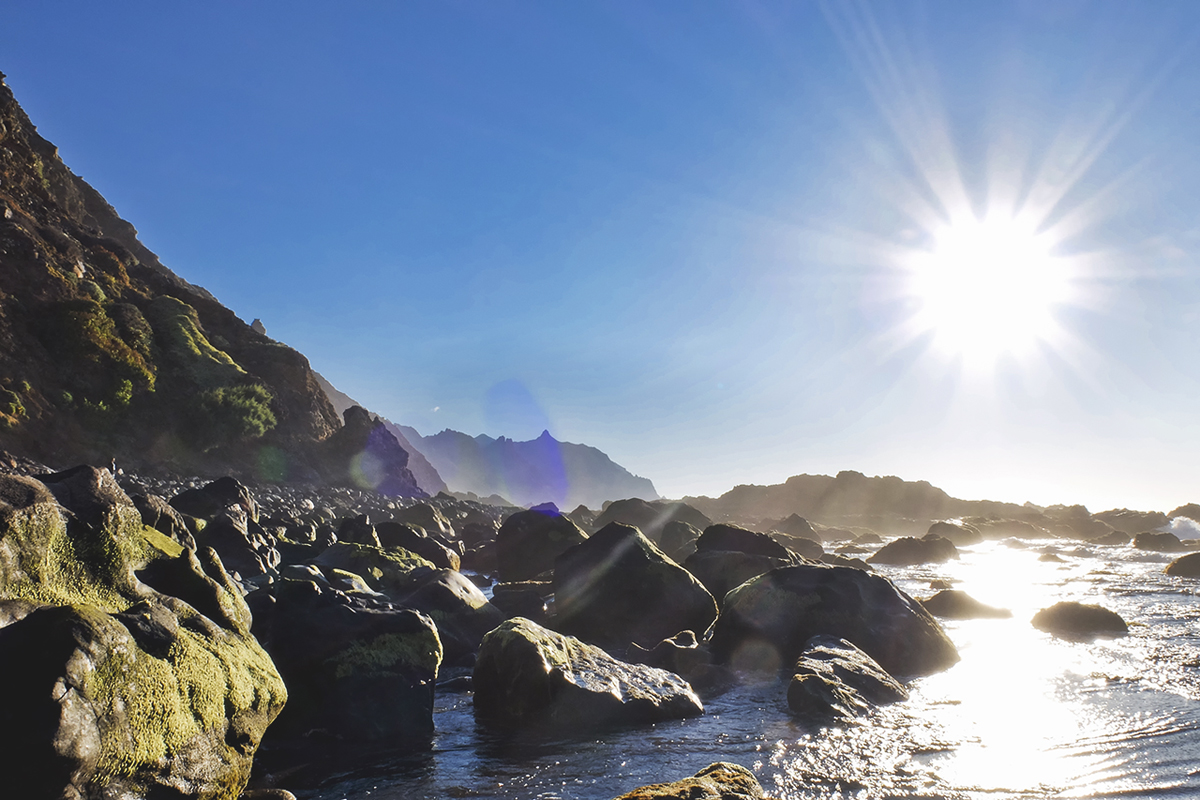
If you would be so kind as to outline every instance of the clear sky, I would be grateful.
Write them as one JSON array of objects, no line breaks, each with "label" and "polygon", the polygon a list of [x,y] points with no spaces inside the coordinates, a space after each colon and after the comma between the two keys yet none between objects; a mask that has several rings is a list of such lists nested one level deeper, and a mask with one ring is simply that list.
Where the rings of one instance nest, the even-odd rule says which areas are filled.
[{"label": "clear sky", "polygon": [[927,480],[960,497],[1165,509],[1200,498],[1200,270],[1200,4],[1193,2],[574,2],[76,2],[13,0],[0,16],[0,70],[44,136],[132,223],[165,264],[300,351],[338,387],[376,411],[428,434],[445,428],[528,439],[547,427],[558,439],[595,445],[672,497],[845,469]]}]

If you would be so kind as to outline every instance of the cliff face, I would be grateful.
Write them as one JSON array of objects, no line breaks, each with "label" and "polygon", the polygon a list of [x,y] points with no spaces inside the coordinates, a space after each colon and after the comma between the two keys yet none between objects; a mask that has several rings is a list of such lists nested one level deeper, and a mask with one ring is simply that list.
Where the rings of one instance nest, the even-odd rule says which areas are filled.
[{"label": "cliff face", "polygon": [[127,462],[199,472],[236,471],[267,478],[318,477],[309,453],[342,425],[303,355],[257,332],[205,291],[174,274],[138,241],[136,232],[96,191],[63,164],[54,146],[39,135],[6,85],[0,79],[0,447],[50,463],[105,462],[114,456]]}]

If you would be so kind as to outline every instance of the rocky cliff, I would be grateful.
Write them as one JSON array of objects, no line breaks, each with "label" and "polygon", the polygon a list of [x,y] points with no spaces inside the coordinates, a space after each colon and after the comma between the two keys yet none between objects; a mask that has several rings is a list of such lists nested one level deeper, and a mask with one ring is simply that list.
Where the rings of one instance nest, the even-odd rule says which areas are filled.
[{"label": "rocky cliff", "polygon": [[327,464],[327,448],[317,446],[342,426],[305,356],[252,328],[207,292],[172,273],[138,240],[135,228],[60,160],[55,146],[40,136],[5,84],[0,79],[0,447],[50,463],[107,463],[114,457],[127,464],[205,474],[232,472],[265,479],[323,479],[345,466]]}]

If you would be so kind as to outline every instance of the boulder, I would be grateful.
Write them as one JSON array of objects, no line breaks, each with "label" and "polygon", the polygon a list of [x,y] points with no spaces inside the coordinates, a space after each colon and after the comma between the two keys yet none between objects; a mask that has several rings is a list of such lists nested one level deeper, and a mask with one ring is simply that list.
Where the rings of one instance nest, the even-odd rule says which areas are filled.
[{"label": "boulder", "polygon": [[554,562],[555,628],[590,641],[623,646],[632,642],[648,647],[683,630],[705,633],[717,617],[718,607],[712,596],[692,574],[672,561],[634,527],[618,523],[610,523],[586,540],[561,554]]},{"label": "boulder", "polygon": [[1072,601],[1063,601],[1036,613],[1032,620],[1033,627],[1056,635],[1089,637],[1102,634],[1119,634],[1126,633],[1128,629],[1124,620],[1116,613],[1097,605],[1084,604]]},{"label": "boulder", "polygon": [[428,494],[419,487],[416,479],[408,466],[409,455],[383,421],[360,406],[352,406],[343,411],[344,425],[320,443],[315,453],[317,468],[329,482],[337,485],[373,491],[386,496],[427,498]]},{"label": "boulder", "polygon": [[561,515],[545,514],[535,511],[520,511],[507,518],[496,533],[495,544],[499,579],[504,582],[530,580],[552,569],[556,558],[569,548],[586,540],[586,535],[569,519]]},{"label": "boulder", "polygon": [[811,539],[780,532],[772,531],[769,536],[795,554],[811,560],[819,560],[824,554],[824,550],[821,544]]},{"label": "boulder", "polygon": [[645,724],[703,714],[702,703],[687,683],[677,676],[652,667],[622,663],[602,650],[577,639],[550,631],[520,617],[506,621],[484,637],[473,673],[474,701],[477,718],[501,726],[543,726],[575,732],[617,725]]},{"label": "boulder", "polygon": [[359,575],[366,579],[373,590],[385,594],[394,599],[405,596],[413,591],[434,573],[436,567],[429,561],[403,549],[394,548],[389,550],[361,545],[338,542],[325,549],[312,563],[323,569],[339,569]]},{"label": "boulder", "polygon": [[[198,555],[143,524],[139,512],[106,472],[83,467],[55,481],[58,497],[74,506],[69,516],[44,485],[30,479],[0,477],[0,600],[7,608],[0,631],[0,766],[6,792],[19,797],[139,797],[182,796],[236,799],[248,780],[253,757],[265,730],[287,699],[285,687],[270,659],[248,631],[249,612],[214,552],[207,550]],[[135,572],[172,555],[189,578],[163,588],[179,591],[183,598],[158,591],[137,579]]]},{"label": "boulder", "polygon": [[784,546],[774,540],[768,534],[749,530],[732,524],[715,524],[706,528],[696,542],[697,552],[712,551],[732,551],[765,556],[789,561],[793,554]]},{"label": "boulder", "polygon": [[281,563],[281,556],[275,546],[275,540],[250,519],[248,514],[241,505],[231,505],[212,516],[208,523],[195,537],[198,547],[210,547],[217,551],[227,569],[238,573],[244,579],[264,574],[276,568]]},{"label": "boulder", "polygon": [[924,538],[903,537],[890,542],[873,555],[866,559],[867,563],[904,566],[928,563],[939,563],[958,558],[957,548],[948,540],[934,534],[927,534]]},{"label": "boulder", "polygon": [[342,519],[338,525],[336,533],[337,541],[349,543],[365,545],[378,548],[384,546],[379,537],[375,526],[371,523],[367,514],[363,514]]},{"label": "boulder", "polygon": [[1200,577],[1200,553],[1191,553],[1180,557],[1171,562],[1164,570],[1166,575],[1178,577]]},{"label": "boulder", "polygon": [[1157,529],[1167,526],[1172,518],[1161,512],[1145,512],[1126,509],[1115,509],[1095,514],[1094,517],[1104,522],[1117,531],[1130,535],[1143,531]]},{"label": "boulder", "polygon": [[710,519],[692,506],[682,503],[672,503],[660,501],[650,502],[637,498],[613,501],[605,507],[601,514],[596,517],[593,524],[594,528],[599,529],[612,522],[618,522],[638,528],[649,539],[657,544],[661,541],[661,533],[668,523],[675,520],[685,522],[701,531],[713,523]]},{"label": "boulder", "polygon": [[983,537],[978,528],[967,523],[960,523],[949,521],[936,521],[930,527],[926,535],[935,535],[948,540],[957,547],[974,545],[983,542]]},{"label": "boulder", "polygon": [[797,662],[788,688],[787,701],[792,712],[802,715],[829,715],[848,718],[864,713],[876,706],[906,700],[909,692],[865,653],[846,640],[826,635],[818,635],[809,640]]},{"label": "boulder", "polygon": [[937,617],[951,619],[1012,618],[1011,610],[993,607],[982,603],[961,590],[945,589],[932,597],[921,601],[926,610]]},{"label": "boulder", "polygon": [[449,666],[470,665],[484,635],[506,619],[506,615],[491,603],[475,584],[455,570],[443,569],[435,573],[413,592],[400,600],[400,605],[423,612],[436,623],[443,648],[445,663]]},{"label": "boulder", "polygon": [[424,529],[403,523],[391,521],[380,523],[374,528],[382,547],[387,548],[399,547],[421,556],[440,568],[458,570],[461,566],[461,557],[459,553],[427,534]]},{"label": "boulder", "polygon": [[851,568],[820,565],[802,565],[775,569],[744,583],[726,595],[712,638],[712,649],[718,660],[740,668],[778,670],[795,662],[809,639],[819,633],[847,639],[870,655],[890,674],[903,676],[928,674],[948,668],[960,659],[956,649],[936,620],[922,606],[883,576]]},{"label": "boulder", "polygon": [[170,505],[180,512],[198,518],[209,519],[230,506],[240,506],[248,519],[257,523],[259,516],[259,510],[256,502],[248,488],[232,477],[226,476],[199,488],[186,490],[171,498]]},{"label": "boulder", "polygon": [[820,544],[824,544],[824,539],[805,518],[794,513],[770,525],[773,529],[790,536],[806,539]]},{"label": "boulder", "polygon": [[1167,532],[1143,531],[1134,535],[1133,545],[1136,549],[1159,552],[1179,552],[1186,549],[1183,543],[1175,534]]},{"label": "boulder", "polygon": [[525,617],[539,624],[544,624],[546,620],[546,598],[553,595],[553,583],[548,581],[525,581],[521,582],[498,583],[493,586],[492,603],[504,613],[506,618]]},{"label": "boulder", "polygon": [[696,550],[696,543],[701,533],[700,529],[682,520],[671,520],[662,527],[659,546],[667,555],[678,563],[680,563]]},{"label": "boulder", "polygon": [[1113,530],[1108,533],[1088,540],[1092,544],[1096,545],[1115,546],[1120,546],[1128,544],[1131,540],[1130,534],[1119,530]]},{"label": "boulder", "polygon": [[196,542],[183,516],[163,498],[155,494],[146,495],[138,494],[131,498],[140,514],[144,525],[154,528],[190,549],[196,549]]},{"label": "boulder", "polygon": [[371,742],[404,748],[426,748],[433,733],[433,696],[443,652],[437,629],[430,617],[410,609],[396,610],[374,607],[369,599],[347,601],[346,596],[311,581],[283,580],[248,596],[254,615],[254,632],[274,660],[291,694],[287,708],[268,734],[276,742],[325,737],[348,742]]},{"label": "boulder", "polygon": [[781,558],[735,551],[697,551],[686,558],[682,565],[698,579],[718,602],[731,590],[754,577],[776,568],[794,565],[798,560],[791,558]]},{"label": "boulder", "polygon": [[717,762],[701,770],[692,777],[670,783],[656,784],[640,787],[620,796],[614,800],[763,800],[766,796],[762,787],[751,770],[738,764]]},{"label": "boulder", "polygon": [[449,519],[436,507],[427,503],[419,503],[412,506],[396,510],[391,513],[392,521],[419,527],[429,534],[435,534],[452,539],[457,537],[455,528]]}]

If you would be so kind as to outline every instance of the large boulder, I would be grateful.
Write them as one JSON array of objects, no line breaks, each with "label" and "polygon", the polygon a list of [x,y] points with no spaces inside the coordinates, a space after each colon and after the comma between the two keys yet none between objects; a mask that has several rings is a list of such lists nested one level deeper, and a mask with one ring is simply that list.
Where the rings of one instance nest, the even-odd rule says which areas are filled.
[{"label": "large boulder", "polygon": [[750,579],[776,568],[794,565],[798,560],[737,551],[726,551],[720,550],[698,551],[685,558],[683,566],[696,577],[719,603],[729,591]]},{"label": "large boulder", "polygon": [[[158,531],[142,525],[140,514],[106,471],[84,468],[50,478],[55,496],[39,481],[0,476],[0,603],[7,608],[0,631],[0,770],[6,791],[18,797],[95,798],[181,796],[236,799],[246,785],[254,755],[265,730],[286,702],[286,689],[270,659],[249,632],[249,612],[215,553],[206,549],[198,557]],[[179,598],[139,581],[136,572],[174,556],[177,581],[158,583],[168,592],[179,586]]]},{"label": "large boulder", "polygon": [[935,616],[948,619],[1012,618],[1011,610],[998,608],[984,604],[961,590],[946,589],[921,602],[925,609]]},{"label": "large boulder", "polygon": [[1134,536],[1133,545],[1136,549],[1159,552],[1179,552],[1186,549],[1182,541],[1174,534],[1170,532],[1142,531]]},{"label": "large boulder", "polygon": [[1180,557],[1171,562],[1164,570],[1166,575],[1180,577],[1200,577],[1200,553],[1191,553]]},{"label": "large boulder", "polygon": [[693,575],[668,558],[636,528],[619,523],[610,523],[583,542],[566,551],[555,560],[554,579],[556,618],[555,627],[589,641],[623,646],[631,642],[649,647],[683,630],[705,633],[717,617],[718,607],[712,596]]},{"label": "large boulder", "polygon": [[696,543],[701,533],[700,529],[686,522],[679,520],[671,520],[663,526],[660,537],[659,546],[667,555],[678,563],[682,563],[696,548]]},{"label": "large boulder", "polygon": [[182,514],[161,497],[153,494],[147,495],[138,494],[131,497],[141,516],[143,524],[156,529],[175,540],[183,546],[195,550],[197,545]]},{"label": "large boulder", "polygon": [[397,610],[371,606],[370,600],[348,601],[345,595],[312,581],[284,579],[249,596],[254,615],[254,633],[274,659],[290,691],[289,705],[269,734],[273,741],[328,738],[348,742],[371,742],[407,748],[427,748],[433,732],[433,695],[443,652],[437,628],[429,617],[411,609]]},{"label": "large boulder", "polygon": [[710,519],[692,506],[682,503],[673,503],[661,501],[650,502],[637,498],[631,498],[610,502],[592,524],[597,530],[613,522],[618,522],[638,528],[648,538],[656,544],[660,542],[663,529],[669,522],[678,520],[687,523],[701,531],[713,523]]},{"label": "large boulder", "polygon": [[170,505],[180,512],[197,518],[208,519],[230,506],[240,506],[250,520],[257,522],[259,518],[258,506],[250,490],[234,478],[226,476],[199,488],[185,490],[171,499]]},{"label": "large boulder", "polygon": [[924,538],[904,537],[891,541],[877,552],[866,559],[867,563],[904,566],[928,563],[939,563],[958,558],[957,548],[948,540],[935,534],[927,534]]},{"label": "large boulder", "polygon": [[436,566],[427,560],[413,553],[399,548],[385,549],[356,544],[337,542],[325,549],[312,563],[324,570],[336,569],[362,576],[374,591],[380,592],[394,599],[402,597],[413,591],[435,572]]},{"label": "large boulder", "polygon": [[428,534],[424,529],[409,524],[392,521],[380,523],[374,527],[381,546],[385,548],[402,548],[425,558],[440,568],[456,570],[460,569],[461,563],[460,554]]},{"label": "large boulder", "polygon": [[743,584],[726,595],[712,638],[712,648],[717,658],[738,668],[778,670],[795,662],[812,636],[823,633],[846,639],[869,654],[890,674],[902,676],[930,674],[947,668],[960,660],[956,649],[936,620],[921,605],[880,575],[846,567],[803,565],[774,569]]},{"label": "large boulder", "polygon": [[762,787],[751,770],[738,764],[723,762],[717,762],[701,770],[693,776],[673,782],[643,786],[622,795],[614,800],[763,800],[766,796]]},{"label": "large boulder", "polygon": [[408,466],[409,454],[387,427],[385,422],[359,406],[352,406],[343,411],[344,425],[321,443],[316,450],[316,466],[328,482],[338,485],[374,491],[387,496],[426,498],[428,494],[419,487],[416,479]]},{"label": "large boulder", "polygon": [[930,527],[926,535],[935,535],[948,540],[957,547],[969,546],[983,542],[983,537],[979,529],[968,523],[948,521],[936,521]]},{"label": "large boulder", "polygon": [[1070,601],[1063,601],[1037,612],[1032,619],[1033,626],[1039,630],[1066,637],[1082,637],[1087,638],[1104,634],[1114,635],[1127,633],[1127,624],[1118,614],[1101,606]]},{"label": "large boulder", "polygon": [[505,620],[506,614],[491,603],[479,588],[459,572],[443,568],[425,581],[418,589],[400,600],[401,605],[423,612],[435,621],[443,647],[445,663],[450,666],[470,665],[484,635]]},{"label": "large boulder", "polygon": [[240,505],[230,505],[214,515],[195,537],[198,547],[211,547],[219,553],[225,566],[231,571],[237,572],[243,579],[264,574],[276,568],[281,563],[281,556],[275,546],[277,542],[274,537],[264,531]]},{"label": "large boulder", "polygon": [[703,714],[702,703],[685,680],[662,670],[620,662],[601,649],[549,630],[521,617],[506,621],[484,637],[473,674],[475,712],[480,719],[501,726],[544,726],[575,732],[617,725],[642,724]]},{"label": "large boulder", "polygon": [[795,667],[789,684],[787,698],[789,708],[796,714],[830,715],[848,718],[865,713],[875,706],[906,700],[909,692],[864,652],[846,640],[826,635],[818,635],[809,640]]},{"label": "large boulder", "polygon": [[427,503],[419,503],[412,506],[392,511],[391,516],[393,521],[417,526],[430,534],[436,534],[452,539],[456,537],[455,528],[449,519],[438,508]]},{"label": "large boulder", "polygon": [[528,510],[515,513],[507,518],[496,533],[495,546],[499,577],[501,581],[521,581],[534,579],[553,568],[555,559],[572,546],[582,543],[587,538],[583,531],[568,518],[559,514]]},{"label": "large boulder", "polygon": [[712,551],[732,551],[765,556],[786,560],[792,559],[792,553],[783,545],[778,543],[767,534],[750,530],[731,524],[714,524],[705,529],[696,542],[697,552]]}]

